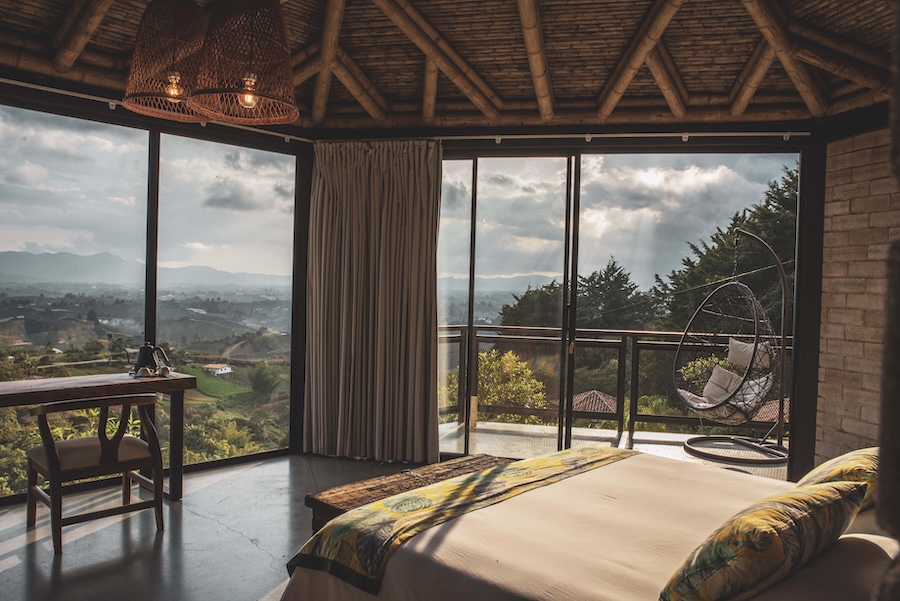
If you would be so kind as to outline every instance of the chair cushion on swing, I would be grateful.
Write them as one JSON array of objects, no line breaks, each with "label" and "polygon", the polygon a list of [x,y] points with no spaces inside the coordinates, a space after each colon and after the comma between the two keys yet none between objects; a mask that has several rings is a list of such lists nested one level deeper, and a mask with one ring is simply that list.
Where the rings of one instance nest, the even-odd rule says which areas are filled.
[{"label": "chair cushion on swing", "polygon": [[727,360],[731,363],[745,367],[749,366],[753,358],[753,367],[757,369],[767,369],[772,365],[771,348],[768,342],[764,342],[756,345],[756,355],[754,359],[753,357],[754,349],[754,343],[750,342],[743,342],[733,338],[729,338],[729,346]]},{"label": "chair cushion on swing", "polygon": [[706,399],[708,403],[717,404],[723,402],[733,395],[736,390],[742,385],[743,378],[737,374],[725,369],[718,365],[715,365],[711,375],[704,388],[702,396]]}]

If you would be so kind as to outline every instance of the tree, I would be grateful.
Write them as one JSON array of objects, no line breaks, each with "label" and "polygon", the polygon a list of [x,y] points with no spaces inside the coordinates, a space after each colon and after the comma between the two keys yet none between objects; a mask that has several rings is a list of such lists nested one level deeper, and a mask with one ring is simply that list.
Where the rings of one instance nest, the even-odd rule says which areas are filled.
[{"label": "tree", "polygon": [[250,370],[248,374],[248,378],[255,397],[262,402],[267,402],[271,400],[275,392],[282,380],[279,369],[264,362],[257,365]]},{"label": "tree", "polygon": [[584,277],[579,277],[578,290],[577,323],[580,328],[607,329],[644,329],[655,321],[656,315],[654,298],[649,294],[638,291],[638,285],[631,281],[631,275],[612,256],[604,268]]},{"label": "tree", "polygon": [[[605,267],[578,279],[577,322],[579,328],[614,329],[644,329],[656,320],[656,299],[651,294],[639,291],[630,274],[611,256]],[[538,327],[559,327],[561,323],[563,290],[561,285],[555,281],[534,289],[530,288],[520,296],[513,295],[516,302],[511,305],[504,305],[501,310],[501,324]]]},{"label": "tree", "polygon": [[653,293],[665,309],[664,326],[677,330],[686,326],[696,308],[718,283],[725,281],[735,270],[735,238],[738,237],[737,261],[737,274],[740,280],[751,288],[763,306],[776,331],[780,328],[781,304],[781,284],[771,258],[759,244],[734,232],[740,228],[755,234],[771,245],[788,273],[788,315],[792,315],[791,294],[794,266],[799,175],[798,169],[784,168],[784,174],[779,181],[771,181],[761,203],[734,215],[725,230],[717,229],[708,242],[688,243],[692,255],[682,259],[682,268],[673,271],[664,279],[657,275]]},{"label": "tree", "polygon": [[[511,351],[503,353],[496,349],[478,353],[478,400],[481,405],[543,409],[549,407],[547,402],[543,384],[535,377],[533,372],[524,361]],[[444,406],[455,405],[460,384],[458,371],[448,374],[447,385],[439,388],[439,405]],[[491,415],[491,421],[540,423],[540,420],[512,414]],[[488,418],[485,413],[480,419]]]}]

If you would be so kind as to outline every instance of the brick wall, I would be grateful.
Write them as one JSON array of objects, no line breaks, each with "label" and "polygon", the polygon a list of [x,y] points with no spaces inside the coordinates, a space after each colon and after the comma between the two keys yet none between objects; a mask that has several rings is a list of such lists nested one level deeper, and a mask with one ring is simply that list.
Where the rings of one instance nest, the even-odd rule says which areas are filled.
[{"label": "brick wall", "polygon": [[889,152],[889,131],[885,129],[859,135],[829,144],[827,151],[823,267],[821,336],[816,444],[816,463],[853,449],[877,444],[882,343],[884,314],[885,262],[889,240],[900,237],[900,189],[891,174]]}]

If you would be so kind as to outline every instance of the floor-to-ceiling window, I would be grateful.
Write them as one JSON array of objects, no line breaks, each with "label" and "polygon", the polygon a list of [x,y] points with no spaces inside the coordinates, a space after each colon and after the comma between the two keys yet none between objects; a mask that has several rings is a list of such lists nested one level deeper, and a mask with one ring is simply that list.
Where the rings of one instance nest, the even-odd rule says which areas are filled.
[{"label": "floor-to-ceiling window", "polygon": [[293,156],[164,134],[161,140],[159,219],[158,305],[157,342],[166,348],[176,370],[197,376],[199,387],[186,393],[185,462],[190,463],[288,447],[289,421],[294,190],[295,160]]},{"label": "floor-to-ceiling window", "polygon": [[[296,157],[289,142],[256,139],[261,149],[162,134],[157,172],[151,121],[132,127],[0,105],[0,381],[127,372],[146,339],[165,349],[174,369],[198,375],[198,389],[186,395],[185,461],[191,463],[286,448],[289,443],[292,289]],[[0,497],[24,491],[26,449],[41,444],[27,407],[0,408]],[[64,437],[76,434],[90,425],[93,417],[73,415],[54,425]],[[156,409],[166,455],[168,434],[167,398]],[[152,194],[158,183],[158,207]],[[157,298],[146,296],[156,286]]]},{"label": "floor-to-ceiling window", "polygon": [[795,271],[798,154],[572,154],[568,156],[454,159],[445,161],[440,240],[446,240],[438,263],[446,307],[441,321],[450,348],[442,399],[446,416],[441,426],[442,452],[484,452],[523,457],[558,446],[622,443],[622,430],[640,421],[639,430],[686,431],[696,429],[686,408],[671,395],[673,350],[694,308],[717,284],[734,276],[753,287],[777,326],[781,326],[777,270],[749,239],[734,249],[734,228],[745,228],[765,238],[774,247],[790,276]]},{"label": "floor-to-ceiling window", "polygon": [[[126,371],[129,364],[127,349],[136,349],[143,341],[148,132],[0,105],[0,353],[0,381],[42,377],[54,377]],[[25,450],[40,443],[27,407],[0,408],[0,496],[25,490]],[[82,423],[75,420],[59,427],[75,431]]]}]

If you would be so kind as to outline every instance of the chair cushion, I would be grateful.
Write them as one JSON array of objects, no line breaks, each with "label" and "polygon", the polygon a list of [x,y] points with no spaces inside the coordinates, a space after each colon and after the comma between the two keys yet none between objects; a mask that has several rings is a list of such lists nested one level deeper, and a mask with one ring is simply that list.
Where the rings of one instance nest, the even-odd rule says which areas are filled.
[{"label": "chair cushion", "polygon": [[[101,450],[100,440],[96,437],[85,437],[58,441],[55,443],[60,462],[61,470],[83,469],[95,466],[99,467]],[[121,441],[119,447],[118,460],[122,462],[150,458],[151,454],[148,443],[134,436],[126,435]],[[43,445],[29,449],[26,453],[27,457],[46,470],[48,466],[46,454]]]}]

